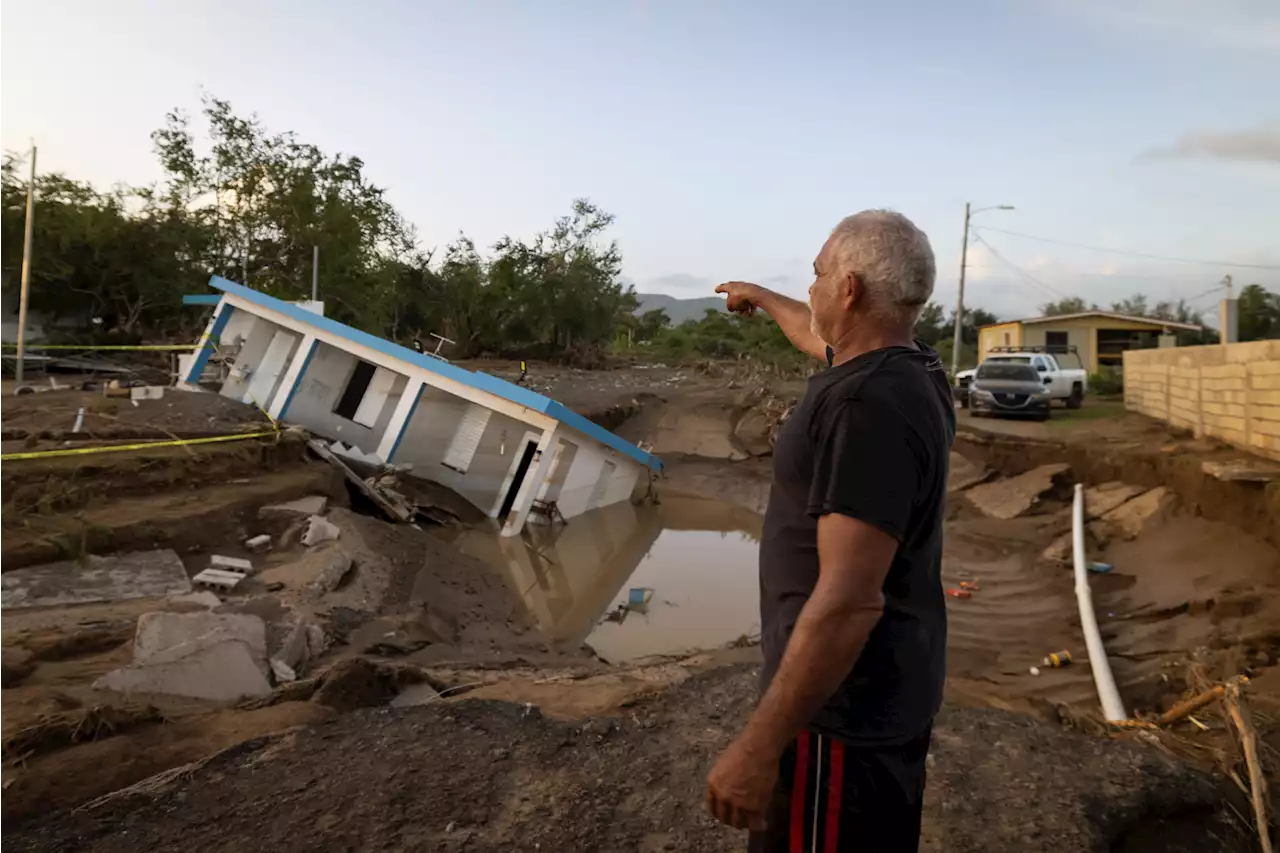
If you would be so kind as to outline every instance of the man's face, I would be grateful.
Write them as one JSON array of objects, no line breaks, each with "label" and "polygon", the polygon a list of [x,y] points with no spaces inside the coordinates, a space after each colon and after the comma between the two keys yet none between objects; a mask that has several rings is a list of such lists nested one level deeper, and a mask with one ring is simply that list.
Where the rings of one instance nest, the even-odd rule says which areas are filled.
[{"label": "man's face", "polygon": [[809,301],[811,313],[811,332],[828,344],[837,339],[852,307],[852,283],[849,276],[842,272],[828,240],[814,262],[815,279],[809,290]]}]

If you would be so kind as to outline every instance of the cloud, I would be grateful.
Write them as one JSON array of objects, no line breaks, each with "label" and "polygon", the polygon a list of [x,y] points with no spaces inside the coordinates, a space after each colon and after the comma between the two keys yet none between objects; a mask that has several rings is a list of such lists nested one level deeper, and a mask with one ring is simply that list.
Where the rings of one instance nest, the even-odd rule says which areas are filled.
[{"label": "cloud", "polygon": [[1185,134],[1171,146],[1149,150],[1142,155],[1143,159],[1184,158],[1203,158],[1225,160],[1280,163],[1280,124],[1237,132],[1196,131]]},{"label": "cloud", "polygon": [[1207,44],[1230,48],[1272,50],[1280,49],[1280,10],[1274,0],[1047,0],[1060,11],[1093,20],[1109,27],[1173,39],[1185,43]]}]

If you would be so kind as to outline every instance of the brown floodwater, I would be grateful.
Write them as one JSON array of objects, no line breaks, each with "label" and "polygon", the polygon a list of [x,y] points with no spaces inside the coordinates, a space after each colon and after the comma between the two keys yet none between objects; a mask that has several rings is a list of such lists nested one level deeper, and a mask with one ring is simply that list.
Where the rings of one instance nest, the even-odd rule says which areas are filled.
[{"label": "brown floodwater", "polygon": [[623,661],[722,646],[743,636],[759,633],[757,554],[761,520],[755,513],[718,501],[668,496],[659,505],[620,503],[578,516],[561,526],[528,525],[525,536],[501,538],[488,526],[462,531],[452,539],[454,545],[497,568],[510,589],[550,641],[565,648],[587,643],[606,661]]}]

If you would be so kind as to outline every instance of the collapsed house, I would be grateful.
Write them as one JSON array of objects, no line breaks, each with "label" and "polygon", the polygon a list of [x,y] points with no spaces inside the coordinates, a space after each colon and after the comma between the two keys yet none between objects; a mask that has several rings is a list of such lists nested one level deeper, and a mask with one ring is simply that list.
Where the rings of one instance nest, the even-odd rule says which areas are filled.
[{"label": "collapsed house", "polygon": [[450,487],[502,525],[503,536],[517,535],[533,509],[569,519],[586,511],[629,499],[643,476],[662,467],[658,458],[545,396],[490,375],[463,369],[431,354],[417,352],[325,317],[310,306],[290,303],[214,275],[209,285],[221,293],[203,338],[231,359],[230,368],[211,377],[205,371],[216,348],[202,345],[186,360],[180,377],[186,386],[215,386],[218,394],[260,406],[272,419],[302,426],[314,434],[350,445],[386,464],[412,463],[412,474]]}]

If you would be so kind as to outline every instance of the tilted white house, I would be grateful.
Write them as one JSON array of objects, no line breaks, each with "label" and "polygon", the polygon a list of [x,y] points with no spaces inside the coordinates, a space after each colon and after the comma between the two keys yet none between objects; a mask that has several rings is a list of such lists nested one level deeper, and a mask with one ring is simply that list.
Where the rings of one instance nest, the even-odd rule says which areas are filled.
[{"label": "tilted white house", "polygon": [[[646,469],[660,470],[660,460],[548,397],[487,374],[470,371],[353,328],[298,306],[214,275],[209,285],[222,293],[205,333],[205,340],[240,345],[233,368],[217,393],[259,405],[273,418],[304,427],[318,435],[344,442],[389,463],[413,463],[412,474],[449,486],[492,517],[503,520],[503,536],[520,532],[535,500],[554,503],[566,520],[594,508],[629,499]],[[212,350],[206,346],[195,351],[183,380],[194,386],[204,371]]]}]

